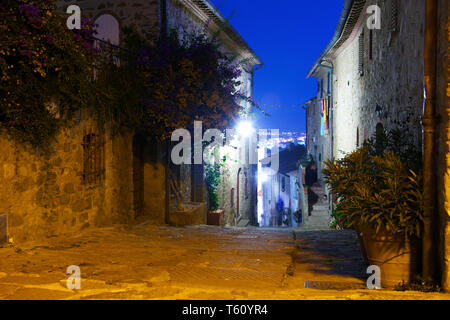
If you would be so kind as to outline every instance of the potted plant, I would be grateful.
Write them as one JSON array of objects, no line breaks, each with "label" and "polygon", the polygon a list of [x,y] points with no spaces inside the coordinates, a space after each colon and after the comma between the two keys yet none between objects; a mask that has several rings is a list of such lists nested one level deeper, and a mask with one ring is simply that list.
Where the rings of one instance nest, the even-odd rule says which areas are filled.
[{"label": "potted plant", "polygon": [[339,160],[330,160],[325,162],[324,176],[331,189],[339,200],[339,216],[345,228],[354,227],[360,240],[362,252],[369,264],[379,266],[381,270],[381,278],[383,287],[392,287],[403,281],[412,281],[419,271],[420,236],[422,231],[423,213],[422,186],[420,168],[420,153],[412,145],[407,143],[401,131],[397,129],[389,133],[378,132],[376,136],[368,141],[360,148]]},{"label": "potted plant", "polygon": [[218,187],[221,183],[220,176],[220,172],[221,164],[205,164],[205,180],[207,188],[208,200],[208,205],[209,209],[207,215],[207,224],[211,225],[224,226],[224,209],[220,209],[219,202]]}]

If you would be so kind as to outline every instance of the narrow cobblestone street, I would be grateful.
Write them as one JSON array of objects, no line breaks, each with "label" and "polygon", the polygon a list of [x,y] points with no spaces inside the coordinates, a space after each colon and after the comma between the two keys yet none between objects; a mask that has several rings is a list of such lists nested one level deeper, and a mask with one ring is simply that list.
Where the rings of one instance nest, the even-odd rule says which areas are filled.
[{"label": "narrow cobblestone street", "polygon": [[[450,299],[450,294],[410,292],[399,292],[382,290],[372,291],[365,288],[364,267],[355,233],[351,231],[328,231],[265,229],[223,229],[216,227],[205,226],[182,228],[158,227],[145,225],[131,227],[117,226],[109,228],[89,230],[72,237],[56,237],[40,243],[31,242],[18,246],[3,246],[0,250],[0,299],[225,299],[254,299],[258,300],[277,299],[284,300],[301,299]],[[81,270],[81,289],[72,291],[66,288],[66,267],[77,264]]]}]

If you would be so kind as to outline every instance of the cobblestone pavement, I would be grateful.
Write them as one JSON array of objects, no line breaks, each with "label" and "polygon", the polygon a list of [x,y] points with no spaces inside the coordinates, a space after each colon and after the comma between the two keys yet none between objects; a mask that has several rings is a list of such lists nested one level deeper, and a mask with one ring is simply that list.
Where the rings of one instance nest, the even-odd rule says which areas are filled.
[{"label": "cobblestone pavement", "polygon": [[[347,231],[282,230],[270,229],[226,229],[208,226],[180,228],[160,227],[142,224],[134,227],[119,226],[85,231],[75,236],[51,238],[39,243],[31,242],[18,245],[8,245],[0,248],[0,299],[198,299],[237,300],[347,299],[450,299],[450,294],[410,292],[398,292],[382,290],[372,291],[364,287],[364,266],[355,234]],[[81,290],[69,290],[66,285],[67,279],[66,268],[71,265],[78,265],[81,270]]]}]

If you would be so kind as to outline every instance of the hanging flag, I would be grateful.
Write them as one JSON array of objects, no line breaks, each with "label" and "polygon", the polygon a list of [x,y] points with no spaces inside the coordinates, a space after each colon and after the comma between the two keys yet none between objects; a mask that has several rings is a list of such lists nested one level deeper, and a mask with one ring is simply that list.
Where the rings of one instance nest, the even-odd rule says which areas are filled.
[{"label": "hanging flag", "polygon": [[327,100],[323,99],[322,101],[321,99],[321,136],[328,135],[328,115],[327,104]]},{"label": "hanging flag", "polygon": [[328,113],[329,112],[328,105],[328,100],[324,99],[323,101],[324,119],[323,118],[324,124],[324,134],[325,136],[328,135],[329,128]]}]

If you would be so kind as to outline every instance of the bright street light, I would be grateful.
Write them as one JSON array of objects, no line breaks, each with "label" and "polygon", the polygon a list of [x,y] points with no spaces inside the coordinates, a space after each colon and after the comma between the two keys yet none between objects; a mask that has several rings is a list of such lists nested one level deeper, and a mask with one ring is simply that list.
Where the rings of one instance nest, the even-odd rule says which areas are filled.
[{"label": "bright street light", "polygon": [[240,121],[237,127],[237,134],[245,138],[250,137],[254,132],[255,131],[251,122],[246,120]]}]

